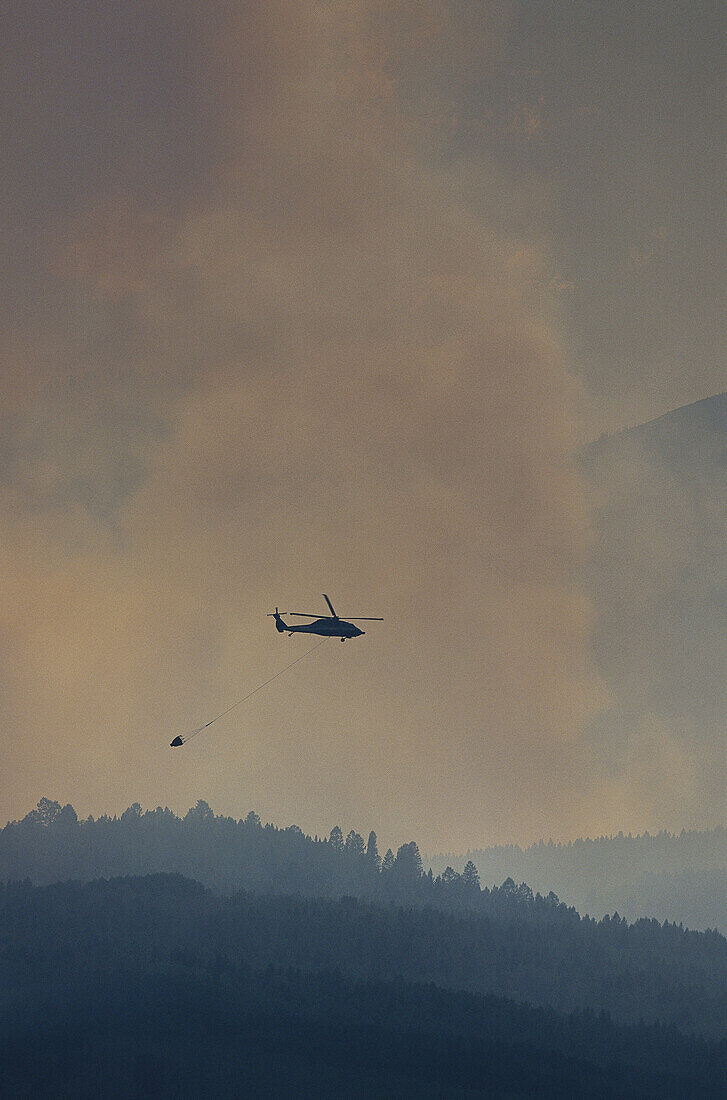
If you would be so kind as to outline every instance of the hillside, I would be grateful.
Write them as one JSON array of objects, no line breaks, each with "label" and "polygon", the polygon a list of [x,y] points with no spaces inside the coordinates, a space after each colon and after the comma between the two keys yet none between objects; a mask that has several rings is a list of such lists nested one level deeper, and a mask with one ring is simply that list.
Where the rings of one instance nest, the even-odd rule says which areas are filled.
[{"label": "hillside", "polygon": [[[494,994],[567,1012],[586,1008],[607,1011],[620,1022],[657,1021],[727,1039],[727,940],[715,933],[697,933],[648,919],[629,925],[623,918],[583,919],[551,893],[542,895],[508,878],[499,886],[483,888],[471,862],[460,875],[448,868],[438,876],[425,872],[414,841],[379,859],[373,833],[366,844],[352,830],[345,841],[337,828],[324,840],[307,837],[296,827],[281,830],[261,823],[253,813],[242,821],[215,815],[201,802],[182,819],[163,809],[142,813],[135,806],[118,818],[78,821],[72,809],[42,799],[37,810],[0,832],[0,880],[9,880],[5,895],[14,913],[33,882],[81,881],[47,887],[46,898],[61,896],[74,905],[84,903],[83,882],[102,876],[117,881],[135,864],[134,874],[181,874],[205,884],[215,894],[190,893],[181,912],[149,930],[150,948],[159,949],[171,930],[197,926],[189,914],[200,906],[202,916],[220,912],[224,897],[229,896],[250,965],[302,966],[314,959],[317,966],[368,979],[425,981],[480,994]],[[86,913],[94,937],[101,919],[110,934],[123,924],[128,890],[116,886],[116,902]],[[65,942],[62,924],[54,930],[59,951]],[[33,918],[31,938],[39,933],[39,921]],[[22,921],[15,934],[25,934]]]},{"label": "hillside", "polygon": [[721,437],[727,438],[727,392],[705,398],[670,411],[654,419],[610,435],[603,435],[588,448],[585,457],[590,469],[595,469],[605,454],[623,454],[625,450],[649,448],[654,455],[658,454],[675,469],[683,469],[686,464],[694,460],[703,462],[705,453],[712,449],[712,444]]},{"label": "hillside", "polygon": [[72,808],[42,798],[37,809],[0,831],[0,1054],[5,1092],[32,1097],[51,1079],[57,1096],[129,1095],[236,1096],[242,1087],[255,1096],[477,1096],[697,1097],[719,1095],[727,1065],[727,940],[716,932],[700,933],[652,920],[586,919],[551,893],[540,894],[508,878],[499,886],[483,886],[471,860],[461,871],[425,872],[414,841],[380,857],[375,839],[335,828],[323,839],[261,823],[253,812],[242,821],[216,815],[201,801],[181,819],[166,808],[144,812],[136,804],[120,816],[79,821]]},{"label": "hillside", "polygon": [[[482,982],[483,969],[502,973],[539,955],[520,940],[518,922],[494,931],[490,920],[354,903],[248,896],[221,898],[176,875],[38,887],[20,885],[0,891],[0,1053],[5,1090],[16,1096],[35,1095],[52,1079],[56,1096],[124,1095],[237,1096],[242,1088],[260,1096],[542,1096],[646,1097],[719,1095],[727,1062],[727,1044],[694,1039],[666,1026],[619,1026],[595,1012],[561,1013],[465,990]],[[719,978],[724,983],[727,944],[696,937],[689,942],[680,936],[686,965],[680,981],[696,1008],[705,985],[690,988],[688,960],[717,951]],[[666,975],[661,989],[676,991],[677,985]],[[627,931],[619,926],[614,944]]]},{"label": "hillside", "polygon": [[592,658],[612,701],[594,720],[583,734],[599,773],[615,784],[615,790],[641,806],[641,814],[657,828],[706,827],[725,822],[727,777],[725,734],[727,719],[727,394],[718,394],[593,443],[582,455],[582,469],[591,489],[595,510],[593,551],[582,581],[595,612],[590,644]]}]

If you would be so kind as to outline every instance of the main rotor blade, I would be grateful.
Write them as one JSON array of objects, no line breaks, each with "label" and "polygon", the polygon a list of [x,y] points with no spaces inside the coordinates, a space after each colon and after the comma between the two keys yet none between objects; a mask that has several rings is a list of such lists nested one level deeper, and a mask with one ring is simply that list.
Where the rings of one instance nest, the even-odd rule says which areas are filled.
[{"label": "main rotor blade", "polygon": [[304,617],[313,619],[324,618],[332,618],[339,621],[343,618],[344,621],[384,621],[383,617],[348,616],[342,617],[337,615],[333,609],[330,599],[326,595],[325,598],[332,613],[331,617],[320,613],[305,613],[293,612],[289,610],[282,610],[275,613],[267,613],[267,617],[274,617],[276,613],[280,616]]},{"label": "main rotor blade", "polygon": [[[281,617],[284,616],[305,617],[314,619],[319,618],[331,618],[331,616],[323,615],[320,613],[298,613],[287,610],[282,610],[276,613]],[[267,613],[267,617],[275,617],[275,613]]]},{"label": "main rotor blade", "polygon": [[323,595],[330,610],[331,614],[334,618],[338,618],[331,602],[328,596],[324,593]]},{"label": "main rotor blade", "polygon": [[314,615],[307,613],[297,613],[290,611],[285,612],[280,612],[281,616],[283,614],[290,616],[328,619],[332,618],[341,621],[351,621],[355,620],[364,621],[384,621],[382,617],[363,617],[359,616],[355,617],[347,616],[342,617],[337,615],[332,616],[322,615],[318,613]]}]

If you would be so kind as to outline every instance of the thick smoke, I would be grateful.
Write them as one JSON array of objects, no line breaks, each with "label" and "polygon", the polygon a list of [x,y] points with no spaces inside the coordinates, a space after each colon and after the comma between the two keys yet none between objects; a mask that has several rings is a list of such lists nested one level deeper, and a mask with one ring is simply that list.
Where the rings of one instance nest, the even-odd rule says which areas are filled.
[{"label": "thick smoke", "polygon": [[[509,179],[473,139],[473,91],[497,79],[505,21],[499,5],[284,3],[219,7],[213,25],[201,26],[191,5],[134,4],[119,27],[115,4],[89,23],[74,7],[55,34],[38,2],[4,47],[35,60],[11,101],[26,138],[8,169],[9,224],[25,243],[7,271],[2,474],[4,608],[1,676],[6,702],[4,816],[21,815],[44,791],[94,813],[138,801],[185,807],[202,794],[217,808],[327,829],[334,820],[420,838],[429,846],[588,827],[588,809],[573,745],[602,694],[585,654],[591,611],[575,580],[591,538],[581,485],[571,466],[580,398],[547,313],[548,264],[546,242],[523,230],[546,197]],[[169,736],[200,722],[290,659],[298,639],[279,638],[263,615],[276,604],[316,612],[325,588],[342,614],[385,615],[362,640],[328,648],[192,746],[171,755]]]}]

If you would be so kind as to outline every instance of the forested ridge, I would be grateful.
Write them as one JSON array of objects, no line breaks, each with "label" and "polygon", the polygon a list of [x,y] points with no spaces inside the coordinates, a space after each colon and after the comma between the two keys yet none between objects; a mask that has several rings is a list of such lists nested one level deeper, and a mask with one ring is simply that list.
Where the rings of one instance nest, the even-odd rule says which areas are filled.
[{"label": "forested ridge", "polygon": [[0,1085],[8,1095],[36,1095],[39,1082],[53,1080],[62,1096],[98,1095],[99,1065],[114,1076],[119,1095],[145,1095],[152,1086],[165,1095],[234,1095],[242,1080],[254,1095],[533,1095],[654,1096],[721,1095],[727,1067],[727,939],[646,918],[631,924],[616,913],[596,921],[510,877],[497,887],[482,887],[472,859],[459,871],[425,872],[415,841],[380,855],[374,832],[366,839],[335,827],[327,838],[309,838],[298,829],[263,825],[254,812],[242,820],[216,815],[201,801],[182,818],[163,808],[145,812],[136,804],[118,817],[79,820],[72,808],[43,798],[35,811],[0,831]]},{"label": "forested ridge", "polygon": [[535,897],[526,885],[518,890],[512,882],[501,892],[481,889],[476,868],[471,863],[459,874],[448,867],[440,877],[424,873],[418,845],[413,841],[380,855],[374,831],[365,839],[352,829],[345,838],[337,825],[326,838],[308,837],[296,826],[281,828],[263,823],[253,811],[242,820],[216,815],[201,799],[182,819],[162,806],[144,812],[136,803],[119,816],[79,819],[73,808],[44,798],[23,820],[8,823],[0,832],[0,881],[28,879],[37,886],[65,879],[90,880],[99,877],[178,872],[224,894],[243,890],[339,897],[346,894],[391,900],[408,900],[464,908],[508,905],[514,893],[549,920],[573,919],[555,896]]}]

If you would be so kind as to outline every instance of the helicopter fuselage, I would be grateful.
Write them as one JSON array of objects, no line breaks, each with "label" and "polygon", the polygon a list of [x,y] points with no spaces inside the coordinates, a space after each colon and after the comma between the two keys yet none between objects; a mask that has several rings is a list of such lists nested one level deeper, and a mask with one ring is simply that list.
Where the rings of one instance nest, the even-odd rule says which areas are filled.
[{"label": "helicopter fuselage", "polygon": [[326,637],[339,637],[343,639],[358,637],[365,633],[353,623],[336,618],[324,617],[307,624],[295,625],[286,624],[279,615],[275,615],[276,625],[279,632],[287,632],[291,634],[295,632],[315,634]]}]

